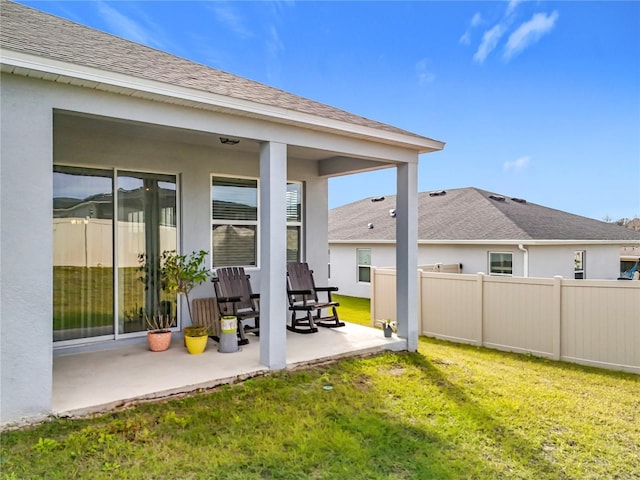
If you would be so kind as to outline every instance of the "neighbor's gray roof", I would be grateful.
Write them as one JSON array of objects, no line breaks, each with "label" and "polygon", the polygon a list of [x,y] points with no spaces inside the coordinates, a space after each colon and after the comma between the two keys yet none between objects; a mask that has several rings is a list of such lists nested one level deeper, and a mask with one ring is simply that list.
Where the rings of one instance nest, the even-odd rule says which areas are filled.
[{"label": "neighbor's gray roof", "polygon": [[314,101],[154,49],[12,2],[1,0],[0,43],[1,48],[21,53],[126,75],[239,99],[375,129],[409,136],[418,139],[431,139],[379,122],[375,121]]},{"label": "neighbor's gray roof", "polygon": [[[613,241],[630,240],[634,243],[640,241],[640,233],[620,226],[576,215],[531,203],[522,203],[511,198],[476,188],[461,188],[446,191],[445,195],[431,196],[429,192],[418,193],[419,212],[418,239],[427,241],[442,240],[445,244],[453,241],[502,240],[544,241],[565,240]],[[389,215],[389,210],[396,208],[396,196],[387,196],[384,201],[372,202],[370,197],[329,211],[329,241],[395,241],[395,219]],[[504,200],[490,199],[492,195]],[[373,224],[373,229],[368,228],[369,223]]]}]

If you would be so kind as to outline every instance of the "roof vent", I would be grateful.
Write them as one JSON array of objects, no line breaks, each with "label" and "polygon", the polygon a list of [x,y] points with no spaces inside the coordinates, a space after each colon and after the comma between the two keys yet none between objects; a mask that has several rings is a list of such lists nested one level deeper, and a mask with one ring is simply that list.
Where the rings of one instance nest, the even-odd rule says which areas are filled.
[{"label": "roof vent", "polygon": [[526,204],[528,202],[524,199],[518,198],[511,198],[512,201],[522,204]]},{"label": "roof vent", "polygon": [[373,223],[368,223],[367,227],[369,228],[367,229],[373,229],[374,227]]},{"label": "roof vent", "polygon": [[495,201],[502,202],[506,201],[505,200],[505,197],[496,195],[491,194],[493,195],[489,195],[489,198]]},{"label": "roof vent", "polygon": [[390,217],[395,218],[397,214],[396,209],[390,209],[389,212]]},{"label": "roof vent", "polygon": [[370,200],[373,202],[377,202],[384,201],[385,199],[384,195],[379,197],[375,197]]},{"label": "roof vent", "polygon": [[441,196],[446,195],[446,191],[445,190],[441,190],[439,191],[434,191],[429,193],[429,196],[432,197]]}]

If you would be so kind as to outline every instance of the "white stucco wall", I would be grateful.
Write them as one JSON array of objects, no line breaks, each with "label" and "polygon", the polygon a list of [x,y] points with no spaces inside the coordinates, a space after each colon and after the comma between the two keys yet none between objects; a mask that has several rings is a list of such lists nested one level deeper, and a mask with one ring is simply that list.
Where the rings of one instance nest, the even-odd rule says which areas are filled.
[{"label": "white stucco wall", "polygon": [[581,250],[586,250],[586,268],[585,279],[612,280],[619,278],[620,273],[620,245],[583,245],[577,244],[575,245],[551,246],[535,246],[529,247],[530,269],[530,277],[550,277],[558,275],[568,279],[574,278],[574,251]]},{"label": "white stucco wall", "polygon": [[[558,275],[568,279],[574,279],[574,251],[579,250],[586,250],[586,278],[614,280],[619,276],[620,254],[620,246],[595,244],[587,245],[565,245],[527,246],[528,254],[529,277],[549,278]],[[330,283],[338,287],[340,294],[357,297],[370,298],[370,284],[357,282],[357,265],[356,248],[371,248],[372,264],[377,267],[393,267],[395,263],[395,246],[391,244],[358,244],[330,243],[331,276]],[[418,250],[418,265],[440,263],[447,264],[462,263],[462,273],[488,273],[488,252],[508,252],[513,254],[513,276],[523,276],[525,271],[524,263],[525,259],[524,253],[517,246],[509,245],[429,245],[421,244]]]},{"label": "white stucco wall", "polygon": [[[260,177],[260,154],[215,148],[205,142],[170,140],[155,136],[151,140],[126,131],[115,134],[109,130],[92,130],[94,122],[87,122],[87,127],[65,128],[59,112],[71,112],[132,122],[213,133],[251,139],[258,142],[295,142],[295,146],[401,161],[407,157],[407,149],[385,145],[375,145],[368,141],[246,117],[242,117],[162,103],[3,73],[1,95],[1,237],[0,363],[1,367],[0,424],[11,423],[24,416],[32,418],[50,413],[52,384],[52,276],[53,254],[52,213],[52,164],[154,172],[178,175],[180,188],[180,246],[182,251],[210,250],[210,174]],[[327,178],[319,176],[319,162],[289,157],[287,161],[287,180],[304,182],[304,208],[303,253],[316,273],[317,284],[327,284]],[[211,284],[203,284],[192,292],[191,298],[213,296]],[[260,267],[249,270],[255,290],[262,293]],[[28,351],[22,344],[24,331],[30,334]]]},{"label": "white stucco wall", "polygon": [[13,80],[3,75],[0,93],[1,118],[0,141],[0,217],[1,221],[0,238],[0,424],[17,421],[24,417],[38,418],[49,413],[52,388],[52,227],[52,111],[37,84],[31,81],[19,88]]}]

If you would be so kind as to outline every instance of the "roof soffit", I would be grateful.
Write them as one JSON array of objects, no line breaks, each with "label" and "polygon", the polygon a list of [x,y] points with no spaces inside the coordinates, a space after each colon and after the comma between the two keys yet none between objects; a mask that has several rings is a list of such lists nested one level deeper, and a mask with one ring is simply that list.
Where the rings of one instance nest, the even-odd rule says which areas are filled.
[{"label": "roof soffit", "polygon": [[126,75],[34,56],[2,49],[0,53],[1,68],[4,72],[124,95],[156,101],[254,118],[372,141],[413,150],[421,154],[440,150],[444,148],[444,143],[436,140],[373,128],[278,107],[208,92]]}]

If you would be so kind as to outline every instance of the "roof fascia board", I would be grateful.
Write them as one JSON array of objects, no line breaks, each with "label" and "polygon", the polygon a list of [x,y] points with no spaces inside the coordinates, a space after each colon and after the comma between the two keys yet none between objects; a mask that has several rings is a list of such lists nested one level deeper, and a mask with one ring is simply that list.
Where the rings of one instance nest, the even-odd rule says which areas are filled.
[{"label": "roof fascia board", "polygon": [[[622,245],[627,246],[640,245],[640,240],[419,240],[418,245],[511,245],[515,246],[519,245],[528,246],[570,245]],[[333,240],[329,239],[329,244],[395,244],[395,240],[371,240],[367,239],[353,240]]]},{"label": "roof fascia board", "polygon": [[101,85],[116,87],[115,93],[123,94],[122,89],[129,90],[132,95],[136,92],[141,92],[193,102],[246,115],[256,116],[282,122],[294,124],[314,129],[323,129],[348,135],[410,148],[422,153],[444,149],[444,143],[426,138],[401,134],[321,117],[240,99],[140,78],[27,54],[0,48],[0,64],[48,74],[94,82]]}]

